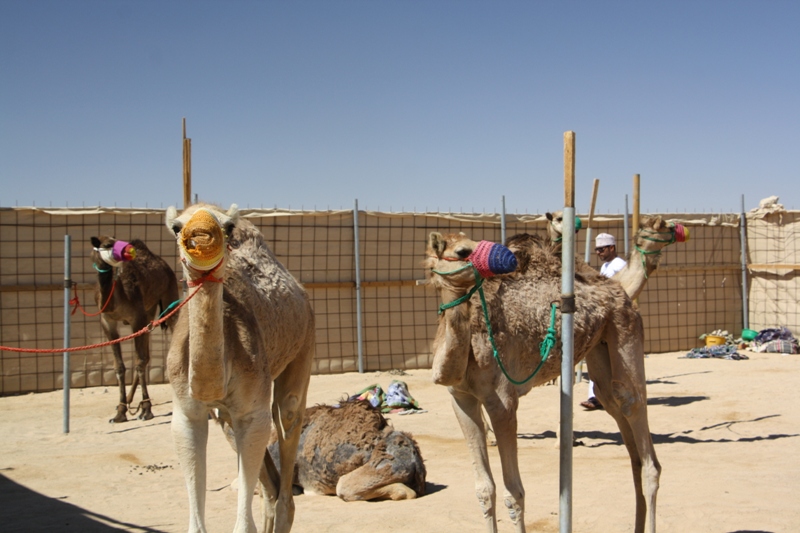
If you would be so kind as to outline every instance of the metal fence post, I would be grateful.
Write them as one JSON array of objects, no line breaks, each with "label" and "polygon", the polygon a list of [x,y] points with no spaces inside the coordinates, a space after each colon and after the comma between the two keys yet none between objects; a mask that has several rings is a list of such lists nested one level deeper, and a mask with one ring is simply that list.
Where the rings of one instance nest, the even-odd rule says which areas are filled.
[{"label": "metal fence post", "polygon": [[747,248],[746,233],[746,225],[745,202],[744,196],[742,193],[741,200],[740,230],[741,265],[742,281],[743,324],[743,328],[749,329],[748,289],[747,278],[747,263],[746,252]]},{"label": "metal fence post", "polygon": [[[71,279],[71,239],[70,235],[65,235],[64,246],[64,333],[63,348],[70,348],[71,327],[70,329],[70,303]],[[69,433],[70,403],[70,352],[66,351],[63,354],[63,433]]]},{"label": "metal fence post", "polygon": [[358,372],[363,374],[364,370],[363,351],[362,328],[361,290],[360,270],[359,233],[359,222],[358,218],[359,214],[358,204],[358,200],[355,198],[354,207],[354,251],[356,302],[357,345],[357,350]]}]

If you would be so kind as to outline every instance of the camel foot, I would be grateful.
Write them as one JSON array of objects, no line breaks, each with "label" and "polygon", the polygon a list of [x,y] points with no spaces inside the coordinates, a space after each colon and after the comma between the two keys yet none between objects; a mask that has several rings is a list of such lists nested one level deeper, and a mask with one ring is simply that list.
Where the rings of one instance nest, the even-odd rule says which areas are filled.
[{"label": "camel foot", "polygon": [[148,399],[142,401],[140,405],[140,412],[138,416],[138,420],[149,420],[155,417],[154,416],[151,410],[151,401]]},{"label": "camel foot", "polygon": [[120,423],[128,421],[126,414],[127,406],[120,403],[117,407],[117,413],[115,417],[109,420],[109,423]]}]

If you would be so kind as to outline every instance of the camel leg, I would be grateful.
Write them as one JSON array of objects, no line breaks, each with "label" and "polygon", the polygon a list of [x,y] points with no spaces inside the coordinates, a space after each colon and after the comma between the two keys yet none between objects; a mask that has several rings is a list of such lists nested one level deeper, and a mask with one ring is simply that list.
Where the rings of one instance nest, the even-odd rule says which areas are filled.
[{"label": "camel leg", "polygon": [[393,480],[391,465],[385,463],[381,469],[369,463],[341,477],[336,485],[336,495],[346,501],[392,500],[416,499],[416,492],[404,484]]},{"label": "camel leg", "polygon": [[171,427],[174,447],[183,471],[189,498],[189,533],[206,533],[204,521],[204,516],[206,489],[206,452],[208,432],[208,412],[200,403],[188,398],[179,398],[173,395],[173,411]]},{"label": "camel leg", "polygon": [[[118,381],[119,395],[119,399],[116,416],[108,421],[111,423],[119,423],[127,421],[126,410],[127,412],[126,393],[126,369],[123,358],[120,343],[111,345],[114,358],[115,373]],[[108,320],[105,315],[101,315],[101,324],[106,337],[109,341],[113,341],[119,338],[119,335],[116,321]]]},{"label": "camel leg", "polygon": [[453,408],[463,433],[473,462],[476,494],[482,509],[488,533],[497,533],[496,508],[496,487],[491,473],[486,442],[486,438],[481,411],[481,405],[476,397],[470,394],[458,391],[450,387]]},{"label": "camel leg", "polygon": [[517,443],[517,424],[516,411],[518,404],[516,397],[508,394],[510,405],[504,405],[500,398],[494,397],[484,405],[489,416],[494,430],[501,461],[505,491],[504,502],[517,533],[525,533],[524,512],[524,499],[525,495],[519,470]]},{"label": "camel leg", "polygon": [[301,434],[306,403],[311,364],[313,359],[313,349],[309,349],[307,353],[298,355],[298,358],[291,362],[274,382],[274,398],[272,406],[272,413],[278,436],[280,465],[280,482],[275,512],[275,533],[289,533],[292,527],[295,509],[292,488],[297,451]]},{"label": "camel leg", "polygon": [[[137,337],[135,340],[136,358],[136,364],[133,384],[130,393],[127,398],[128,405],[132,404],[136,388],[137,382],[141,382],[142,394],[142,403],[138,418],[142,420],[151,420],[154,416],[151,410],[151,403],[147,387],[147,369],[150,359],[149,346],[149,333]],[[139,331],[140,327],[135,330]],[[142,327],[147,324],[143,324]]]},{"label": "camel leg", "polygon": [[[587,360],[595,385],[596,394],[609,414],[615,419],[630,457],[636,498],[636,510],[635,533],[656,533],[656,495],[658,490],[661,467],[656,456],[647,418],[644,370],[643,365],[632,365],[632,374],[616,375],[612,378],[612,369],[616,366],[611,363],[609,351],[617,344],[613,342],[611,346],[599,345]],[[620,393],[620,391],[632,391],[640,388],[639,381],[642,392],[636,395],[639,399],[634,402],[630,401],[631,393]]]},{"label": "camel leg", "polygon": [[264,459],[264,463],[262,466],[259,479],[261,486],[261,493],[263,524],[262,533],[273,533],[275,525],[275,511],[278,495],[278,488],[280,484],[280,475],[276,468],[268,451],[266,451]]},{"label": "camel leg", "polygon": [[254,491],[262,469],[270,432],[270,424],[269,415],[264,412],[254,412],[240,417],[232,416],[233,427],[238,459],[238,485],[237,518],[234,528],[234,533],[256,533],[256,527],[252,512],[252,503]]}]

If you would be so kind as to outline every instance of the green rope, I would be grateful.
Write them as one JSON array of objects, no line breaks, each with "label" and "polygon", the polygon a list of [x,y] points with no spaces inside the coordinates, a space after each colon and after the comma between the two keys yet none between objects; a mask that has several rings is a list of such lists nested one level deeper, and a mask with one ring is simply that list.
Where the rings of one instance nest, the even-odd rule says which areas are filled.
[{"label": "green rope", "polygon": [[445,310],[456,306],[467,301],[477,290],[479,294],[488,335],[492,349],[494,358],[505,377],[514,385],[523,385],[537,375],[546,361],[551,350],[556,345],[556,304],[552,303],[550,326],[544,339],[540,344],[541,361],[531,374],[523,380],[519,381],[512,378],[505,368],[499,355],[492,330],[484,292],[482,286],[484,279],[472,264],[468,263],[465,267],[449,272],[440,272],[432,270],[435,274],[448,275],[462,271],[471,266],[474,272],[476,284],[467,294],[449,303],[440,305],[438,314],[442,314]]},{"label": "green rope", "polygon": [[[639,235],[639,238],[653,242],[666,243],[669,245],[676,242],[675,232],[674,228],[667,232],[659,232],[652,230],[643,229],[642,232],[646,231],[650,233],[659,234],[657,235],[666,234],[671,235],[670,239],[664,240],[647,237],[643,235]],[[642,254],[642,263],[645,279],[649,279],[647,272],[645,255],[656,254],[660,254],[662,250],[650,251],[642,250],[637,244],[633,244],[635,249]]]}]

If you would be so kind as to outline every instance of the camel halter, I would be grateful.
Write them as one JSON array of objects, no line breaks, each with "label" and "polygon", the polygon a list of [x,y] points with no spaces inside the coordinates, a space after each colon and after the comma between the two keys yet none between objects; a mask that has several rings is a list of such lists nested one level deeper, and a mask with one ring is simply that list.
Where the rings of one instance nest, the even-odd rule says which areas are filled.
[{"label": "camel halter", "polygon": [[[576,216],[575,219],[575,233],[577,234],[580,229],[582,229],[582,222],[580,218]],[[562,242],[563,238],[563,234],[560,233],[558,237],[552,240],[553,242],[558,243]],[[555,227],[554,221],[550,221],[550,225],[557,231],[558,231]],[[562,232],[563,230],[563,220],[562,222]]]},{"label": "camel halter", "polygon": [[545,337],[540,344],[540,350],[541,360],[539,364],[528,377],[520,381],[513,379],[508,373],[500,358],[492,330],[484,292],[482,287],[484,279],[476,266],[468,258],[466,265],[453,271],[443,272],[431,269],[433,273],[443,276],[452,275],[463,271],[469,268],[473,269],[475,284],[466,294],[450,302],[441,304],[437,313],[441,315],[446,310],[468,301],[475,292],[479,292],[484,319],[494,358],[505,377],[514,385],[523,385],[537,375],[546,361],[552,348],[556,342],[556,330],[555,326],[556,316],[556,303],[551,304],[551,321]]},{"label": "camel halter", "polygon": [[[653,242],[666,243],[665,247],[677,242],[687,242],[690,238],[690,229],[681,224],[677,224],[668,231],[661,232],[645,228],[640,231],[651,234],[660,235],[670,235],[670,239],[660,239],[648,237],[641,235],[638,236],[639,238]],[[634,244],[634,248],[642,255],[642,263],[645,279],[648,279],[645,256],[655,254],[660,254],[663,249],[651,251],[647,251],[638,246],[638,244]]]}]

